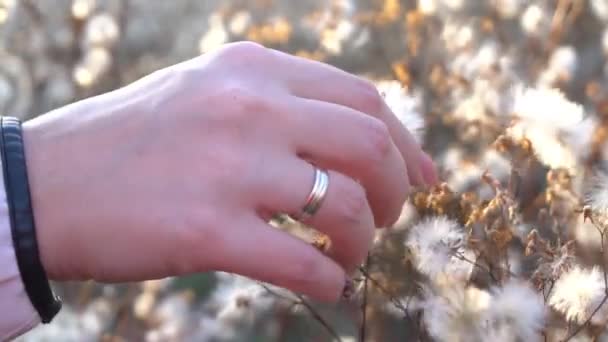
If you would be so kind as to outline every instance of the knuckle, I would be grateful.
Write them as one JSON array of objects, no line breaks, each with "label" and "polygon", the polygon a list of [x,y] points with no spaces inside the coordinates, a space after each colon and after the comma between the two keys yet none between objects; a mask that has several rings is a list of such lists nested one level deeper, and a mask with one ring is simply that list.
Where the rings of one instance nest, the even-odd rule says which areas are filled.
[{"label": "knuckle", "polygon": [[266,112],[269,106],[268,100],[262,96],[242,85],[227,85],[222,91],[221,97],[223,103],[229,106],[229,108],[233,115],[238,114],[248,115],[253,114],[260,114]]},{"label": "knuckle", "polygon": [[235,129],[240,133],[246,132],[251,126],[251,120],[255,114],[255,119],[260,119],[262,115],[272,112],[272,105],[271,101],[243,84],[236,82],[226,82],[226,84],[222,85],[206,94],[208,107],[219,109],[216,111],[211,111],[206,117],[206,123],[208,127],[215,126],[226,128]]},{"label": "knuckle", "polygon": [[255,52],[267,49],[263,46],[263,45],[257,42],[251,41],[237,41],[239,42],[235,42],[227,44],[227,48],[239,51],[240,52]]},{"label": "knuckle", "polygon": [[161,78],[161,83],[164,83],[172,81],[179,85],[183,86],[187,86],[192,89],[192,85],[198,84],[205,76],[206,68],[201,67],[200,63],[195,63],[196,59],[192,59],[178,64],[173,65],[164,69],[156,72],[163,75],[168,79],[162,80]]},{"label": "knuckle", "polygon": [[392,148],[392,139],[387,125],[379,119],[370,118],[366,120],[364,127],[363,139],[367,142],[369,147],[368,156],[371,161],[381,163],[390,152]]},{"label": "knuckle", "polygon": [[323,257],[315,251],[311,251],[307,253],[302,253],[297,260],[292,266],[289,278],[289,282],[292,282],[303,288],[307,288],[316,284],[318,280],[317,274],[323,274],[322,269],[324,265]]},{"label": "knuckle", "polygon": [[234,62],[249,62],[256,61],[268,55],[268,49],[262,45],[258,43],[250,41],[240,41],[242,42],[237,42],[226,44],[222,50],[220,54],[220,58],[227,61]]},{"label": "knuckle", "polygon": [[[239,131],[246,129],[239,126],[237,127],[230,127],[229,130],[233,130],[237,132],[227,132],[225,138],[232,140],[238,139],[234,145],[226,146],[223,154],[206,159],[208,165],[200,167],[208,177],[208,181],[221,187],[225,195],[232,194],[251,195],[248,193],[243,194],[242,189],[251,187],[255,180],[255,170],[252,166],[251,159],[244,155],[243,149],[248,140],[244,133],[240,133],[244,138],[238,138]],[[196,182],[193,178],[192,185]]]},{"label": "knuckle", "polygon": [[364,112],[370,114],[379,113],[382,109],[384,104],[384,100],[375,85],[369,81],[363,79],[359,79],[356,86],[358,89],[356,98],[359,104],[360,109]]},{"label": "knuckle", "polygon": [[208,253],[209,247],[219,250],[223,250],[225,242],[221,234],[215,229],[209,229],[215,227],[212,223],[212,218],[200,213],[185,215],[179,220],[173,220],[173,237],[175,240],[176,252],[178,257],[174,259],[171,266],[172,270],[178,274],[187,274],[204,271],[212,267],[214,262],[211,253]]},{"label": "knuckle", "polygon": [[347,181],[342,187],[340,196],[342,197],[338,214],[338,219],[344,224],[351,224],[356,225],[362,222],[364,213],[368,212],[368,204],[366,192],[362,186],[353,181]]}]

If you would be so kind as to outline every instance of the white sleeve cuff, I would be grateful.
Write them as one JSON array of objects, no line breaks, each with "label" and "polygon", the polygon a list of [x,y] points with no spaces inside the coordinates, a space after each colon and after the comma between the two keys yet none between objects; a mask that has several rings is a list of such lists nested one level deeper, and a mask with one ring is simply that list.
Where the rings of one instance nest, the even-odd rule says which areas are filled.
[{"label": "white sleeve cuff", "polygon": [[40,323],[40,319],[25,290],[20,274],[13,245],[8,206],[6,196],[4,179],[0,172],[0,281],[0,306],[2,309],[0,312],[0,340],[4,341],[16,338],[18,336],[23,334]]}]

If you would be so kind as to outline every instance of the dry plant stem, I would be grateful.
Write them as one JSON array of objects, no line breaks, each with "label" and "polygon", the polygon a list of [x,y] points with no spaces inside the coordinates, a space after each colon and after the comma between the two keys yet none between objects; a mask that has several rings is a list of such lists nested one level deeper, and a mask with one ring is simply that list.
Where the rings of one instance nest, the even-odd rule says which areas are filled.
[{"label": "dry plant stem", "polygon": [[[399,76],[391,66],[391,58],[390,58],[385,45],[381,43],[379,44],[378,45],[378,50],[380,57],[387,66],[394,79],[399,80]],[[383,37],[382,33],[377,31],[379,30],[373,25],[369,28],[371,28],[372,36],[374,38],[379,38]]]},{"label": "dry plant stem", "polygon": [[555,48],[563,38],[564,32],[567,32],[584,9],[585,1],[577,0],[559,0],[557,7],[551,22],[552,42],[550,46],[551,49]]},{"label": "dry plant stem", "polygon": [[110,335],[116,337],[120,337],[122,332],[126,329],[128,321],[130,317],[130,313],[129,309],[130,305],[137,294],[138,286],[137,284],[129,284],[129,285],[125,294],[119,303],[116,312],[116,314],[110,327],[109,330]]},{"label": "dry plant stem", "polygon": [[600,303],[589,316],[584,323],[580,325],[566,338],[561,342],[566,342],[571,340],[573,338],[585,328],[591,321],[593,317],[600,309],[604,305],[608,299],[608,287],[606,286],[608,283],[608,277],[606,272],[605,263],[605,259],[604,246],[605,242],[604,239],[605,231],[599,227],[592,221],[593,224],[596,228],[600,234],[601,242],[601,259],[604,282],[605,287],[604,291],[605,293],[603,298]]},{"label": "dry plant stem", "polygon": [[[454,253],[454,257],[455,256],[461,260],[466,262],[469,263],[485,272],[487,272],[490,277],[494,282],[499,283],[499,282],[491,271],[492,270],[481,265],[476,262],[469,259],[460,253]],[[502,267],[496,267],[497,270],[506,270],[510,276],[515,276],[517,275],[510,270]]]},{"label": "dry plant stem", "polygon": [[298,298],[300,303],[301,304],[306,307],[314,318],[321,323],[328,332],[330,334],[331,334],[334,339],[339,342],[342,342],[342,339],[340,337],[330,324],[300,295],[297,295]]},{"label": "dry plant stem", "polygon": [[295,305],[301,305],[305,307],[309,312],[313,318],[319,322],[333,339],[339,342],[342,342],[342,340],[335,330],[316,310],[312,306],[302,295],[295,294],[299,300],[294,300],[290,298],[280,294],[261,283],[259,284],[267,291],[273,295],[277,297],[291,302]]},{"label": "dry plant stem", "polygon": [[406,317],[409,316],[408,308],[391,294],[390,291],[380,284],[377,280],[370,276],[366,269],[361,266],[359,269],[366,279],[379,289],[389,300],[393,305],[404,313]]},{"label": "dry plant stem", "polygon": [[87,281],[80,287],[77,302],[78,307],[83,307],[91,299],[95,284],[93,281]]},{"label": "dry plant stem", "polygon": [[515,275],[511,272],[511,266],[509,260],[508,250],[509,249],[505,250],[504,254],[506,269],[509,275],[511,276]]},{"label": "dry plant stem", "polygon": [[557,44],[560,40],[563,33],[566,19],[567,13],[568,8],[571,2],[570,0],[559,0],[553,17],[551,21],[551,31],[553,44]]},{"label": "dry plant stem", "polygon": [[412,297],[408,297],[407,301],[405,305],[399,300],[392,295],[389,290],[384,287],[380,282],[372,277],[363,266],[358,269],[363,275],[373,286],[377,287],[380,291],[398,310],[402,311],[404,315],[404,319],[408,321],[412,321],[416,318],[415,327],[416,327],[415,336],[417,340],[421,340],[421,333],[422,329],[420,326],[420,316],[412,318],[409,313],[408,308],[410,301]]},{"label": "dry plant stem", "polygon": [[[362,313],[362,319],[361,323],[359,337],[360,335],[360,341],[363,342],[365,341],[366,334],[367,314],[367,299],[368,281],[369,277],[364,277],[363,300],[361,307]],[[371,260],[370,259],[370,255],[368,254],[365,264],[364,268],[367,269],[370,267]]]},{"label": "dry plant stem", "polygon": [[487,272],[494,282],[498,282],[498,281],[493,274],[490,269],[483,266],[474,261],[470,260],[460,253],[455,253],[454,256],[455,256],[459,259],[468,263],[469,263],[485,272]]},{"label": "dry plant stem", "polygon": [[38,27],[42,28],[44,25],[44,16],[40,11],[36,5],[30,0],[23,0],[21,3],[28,13],[30,15],[31,15],[34,20],[34,21]]},{"label": "dry plant stem", "polygon": [[551,281],[550,284],[549,288],[547,292],[548,293],[544,293],[544,288],[543,291],[543,295],[545,304],[550,295],[553,289],[555,282],[556,281]]},{"label": "dry plant stem", "polygon": [[276,336],[278,341],[282,341],[286,340],[288,335],[289,329],[287,329],[288,325],[288,323],[291,319],[290,313],[291,313],[293,309],[297,306],[297,303],[291,302],[287,307],[281,310],[279,322],[279,332]]},{"label": "dry plant stem", "polygon": [[601,302],[600,303],[587,319],[583,324],[582,324],[575,330],[565,339],[561,342],[566,342],[571,340],[573,338],[585,328],[590,322],[593,317],[599,310],[608,299],[608,295],[605,295]]},{"label": "dry plant stem", "polygon": [[605,241],[604,237],[605,231],[601,230],[600,232],[601,240],[601,264],[603,272],[604,283],[605,289],[605,294],[608,295],[608,279],[606,271],[605,260]]},{"label": "dry plant stem", "polygon": [[592,221],[593,226],[594,226],[600,235],[600,239],[601,245],[600,244],[601,263],[603,274],[603,275],[605,290],[606,295],[608,295],[608,277],[606,272],[605,261],[605,230],[599,227]]}]

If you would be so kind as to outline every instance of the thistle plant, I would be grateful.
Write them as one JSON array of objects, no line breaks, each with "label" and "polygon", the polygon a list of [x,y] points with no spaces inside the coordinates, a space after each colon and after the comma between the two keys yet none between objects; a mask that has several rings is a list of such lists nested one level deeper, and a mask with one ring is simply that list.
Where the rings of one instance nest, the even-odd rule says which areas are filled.
[{"label": "thistle plant", "polygon": [[[303,4],[286,1],[193,1],[95,0],[49,1],[0,1],[0,103],[2,109],[24,117],[120,86],[160,68],[234,40],[250,39],[293,54],[330,63],[374,81],[387,104],[437,162],[441,180],[435,187],[413,189],[396,225],[378,230],[367,259],[353,276],[342,301],[334,306],[322,305],[286,290],[223,272],[189,279],[169,279],[126,285],[63,284],[60,288],[67,304],[54,325],[41,327],[21,338],[25,341],[51,339],[68,341],[127,340],[160,341],[482,341],[603,341],[608,339],[608,230],[608,6],[604,0],[495,0],[481,1],[447,0],[313,1]],[[326,253],[333,247],[331,239],[285,216],[274,219],[275,227],[302,238]]]}]

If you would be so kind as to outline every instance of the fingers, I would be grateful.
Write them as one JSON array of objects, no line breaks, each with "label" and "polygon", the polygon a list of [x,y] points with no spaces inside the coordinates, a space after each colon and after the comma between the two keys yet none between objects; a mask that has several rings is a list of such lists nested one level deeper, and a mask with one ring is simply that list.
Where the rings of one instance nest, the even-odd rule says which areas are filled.
[{"label": "fingers", "polygon": [[308,296],[320,301],[334,302],[339,299],[345,285],[345,274],[342,268],[330,258],[324,255],[314,247],[299,239],[272,227],[256,216],[246,217],[241,224],[242,232],[234,234],[221,252],[223,256],[219,269],[283,287]]},{"label": "fingers", "polygon": [[[370,204],[373,210],[376,227],[388,226],[398,218],[410,189],[406,166],[400,153],[390,136],[387,127],[382,121],[350,108],[332,103],[314,100],[297,98],[291,113],[294,117],[291,137],[297,154],[320,166],[338,171],[360,181],[366,190]],[[323,134],[314,134],[310,132],[323,132]]]},{"label": "fingers", "polygon": [[408,130],[401,124],[396,116],[392,113],[375,87],[369,82],[330,65],[278,52],[287,62],[282,66],[288,86],[294,95],[305,98],[334,103],[349,107],[382,120],[387,126],[394,142],[401,153],[406,164],[410,181],[414,185],[425,185],[427,180],[436,179],[436,173],[433,166],[428,164],[428,158],[423,157],[424,153]]},{"label": "fingers", "polygon": [[[348,272],[354,270],[364,259],[371,246],[375,230],[373,214],[368,202],[364,188],[358,183],[350,178],[336,171],[329,171],[329,184],[325,198],[316,214],[305,223],[326,234],[332,239],[332,245],[331,256]],[[294,157],[280,167],[273,168],[276,172],[273,183],[263,186],[267,189],[273,189],[261,195],[260,208],[263,212],[277,213],[282,212],[298,216],[312,188],[314,180],[314,170],[311,164],[303,160]]]}]

